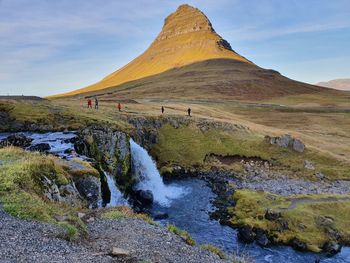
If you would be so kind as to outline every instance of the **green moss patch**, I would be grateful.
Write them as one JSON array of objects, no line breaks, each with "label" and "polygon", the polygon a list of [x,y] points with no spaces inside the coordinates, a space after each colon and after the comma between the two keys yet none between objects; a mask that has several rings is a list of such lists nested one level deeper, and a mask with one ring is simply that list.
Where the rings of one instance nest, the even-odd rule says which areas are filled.
[{"label": "green moss patch", "polygon": [[[31,219],[51,223],[64,224],[67,234],[67,239],[73,239],[72,229],[76,229],[81,233],[85,233],[85,226],[82,221],[78,218],[77,213],[79,206],[73,207],[69,205],[51,201],[44,197],[43,192],[42,178],[45,177],[53,181],[58,185],[63,185],[68,183],[70,179],[69,175],[65,169],[57,162],[56,158],[38,154],[26,152],[17,148],[10,147],[1,149],[0,150],[0,201],[5,211],[14,216],[23,219]],[[65,218],[64,222],[59,221],[55,218]]]},{"label": "green moss patch", "polygon": [[[306,244],[308,249],[312,251],[319,252],[327,241],[340,241],[347,244],[350,243],[350,196],[322,195],[285,197],[261,192],[255,192],[248,190],[237,190],[233,197],[236,202],[236,206],[229,208],[229,213],[231,217],[230,224],[237,226],[248,225],[254,228],[264,229],[276,242],[287,244],[295,238]],[[276,216],[276,218],[270,218],[265,215],[268,210]]]},{"label": "green moss patch", "polygon": [[176,225],[169,224],[167,227],[168,231],[179,236],[189,245],[193,246],[195,245],[195,241],[190,235],[187,231],[182,230],[175,226]]}]

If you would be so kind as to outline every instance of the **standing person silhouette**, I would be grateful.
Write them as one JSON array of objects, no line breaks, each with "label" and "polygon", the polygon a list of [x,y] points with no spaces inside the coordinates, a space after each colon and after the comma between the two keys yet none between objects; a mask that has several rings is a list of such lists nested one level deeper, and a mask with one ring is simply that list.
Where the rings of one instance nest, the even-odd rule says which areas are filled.
[{"label": "standing person silhouette", "polygon": [[165,110],[163,106],[161,108],[162,115],[163,114]]},{"label": "standing person silhouette", "polygon": [[187,113],[188,111],[188,116],[191,117],[191,108],[188,108]]},{"label": "standing person silhouette", "polygon": [[117,105],[119,111],[121,111],[122,105],[121,107],[121,103],[118,103],[118,107]]},{"label": "standing person silhouette", "polygon": [[95,109],[98,109],[99,105],[99,103],[97,97],[95,97]]},{"label": "standing person silhouette", "polygon": [[92,108],[92,100],[90,99],[88,99],[87,104],[88,108]]}]

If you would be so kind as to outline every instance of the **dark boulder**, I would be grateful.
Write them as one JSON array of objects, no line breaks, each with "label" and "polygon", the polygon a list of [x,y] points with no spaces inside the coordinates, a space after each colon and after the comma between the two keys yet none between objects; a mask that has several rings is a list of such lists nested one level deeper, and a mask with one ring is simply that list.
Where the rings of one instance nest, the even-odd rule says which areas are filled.
[{"label": "dark boulder", "polygon": [[77,153],[81,155],[85,155],[88,156],[88,147],[84,140],[82,139],[77,139],[74,143],[74,149]]},{"label": "dark boulder", "polygon": [[51,148],[49,144],[47,143],[38,143],[40,144],[33,145],[28,148],[30,151],[39,152],[46,152],[50,151]]},{"label": "dark boulder", "polygon": [[325,244],[323,247],[323,251],[329,256],[333,256],[340,252],[342,248],[342,246],[336,242],[334,241],[330,241],[326,243]]},{"label": "dark boulder", "polygon": [[91,208],[98,208],[99,204],[101,200],[101,183],[99,179],[93,176],[89,175],[81,175],[79,176],[75,176],[74,175],[73,180],[77,189],[82,197],[88,202],[88,207]]},{"label": "dark boulder", "polygon": [[255,231],[256,235],[256,242],[259,246],[263,247],[267,247],[270,243],[270,241],[267,236],[265,232],[266,231],[260,230],[262,229],[258,229]]},{"label": "dark boulder", "polygon": [[243,226],[239,228],[238,229],[238,239],[241,241],[245,243],[251,243],[253,242],[255,238],[255,234],[250,226]]},{"label": "dark boulder", "polygon": [[135,197],[137,202],[143,206],[148,206],[152,204],[154,199],[153,196],[152,192],[149,190],[137,190],[136,193]]},{"label": "dark boulder", "polygon": [[274,210],[268,209],[267,208],[265,215],[265,219],[272,221],[276,220],[281,217],[281,213],[273,211]]},{"label": "dark boulder", "polygon": [[29,147],[33,139],[30,138],[25,136],[24,134],[14,134],[7,137],[7,138],[0,141],[0,147],[12,146],[24,148]]},{"label": "dark boulder", "polygon": [[158,212],[157,214],[156,212],[153,216],[154,219],[156,220],[160,220],[168,218],[169,216],[167,213],[163,212]]},{"label": "dark boulder", "polygon": [[303,242],[296,238],[295,238],[290,241],[290,245],[296,250],[301,251],[307,251],[307,247],[306,243]]}]

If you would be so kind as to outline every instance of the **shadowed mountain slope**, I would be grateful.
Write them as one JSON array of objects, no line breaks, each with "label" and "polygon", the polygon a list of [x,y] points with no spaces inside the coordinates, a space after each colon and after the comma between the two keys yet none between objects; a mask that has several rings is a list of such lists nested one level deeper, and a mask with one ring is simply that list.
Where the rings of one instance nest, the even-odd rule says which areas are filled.
[{"label": "shadowed mountain slope", "polygon": [[215,59],[195,63],[178,68],[172,69],[160,74],[129,82],[117,86],[106,89],[82,94],[86,96],[98,95],[101,99],[108,100],[133,99],[191,99],[216,100],[233,100],[237,99],[252,100],[259,100],[290,95],[328,91],[328,89],[291,80],[283,76],[276,71],[263,69],[252,64],[230,59]]}]

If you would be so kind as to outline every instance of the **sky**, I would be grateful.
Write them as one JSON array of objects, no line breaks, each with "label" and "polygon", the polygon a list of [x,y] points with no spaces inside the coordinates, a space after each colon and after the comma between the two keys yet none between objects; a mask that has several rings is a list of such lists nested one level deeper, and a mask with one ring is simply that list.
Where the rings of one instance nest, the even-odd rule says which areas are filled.
[{"label": "sky", "polygon": [[161,30],[165,18],[181,4],[187,3],[201,9],[211,21],[217,33],[229,42],[235,51],[262,67],[276,70],[290,78],[310,83],[340,78],[350,78],[350,0],[188,0],[187,2],[175,0],[80,0],[0,0],[0,95],[15,94],[46,96],[76,89],[95,83],[142,53],[151,43]]}]

